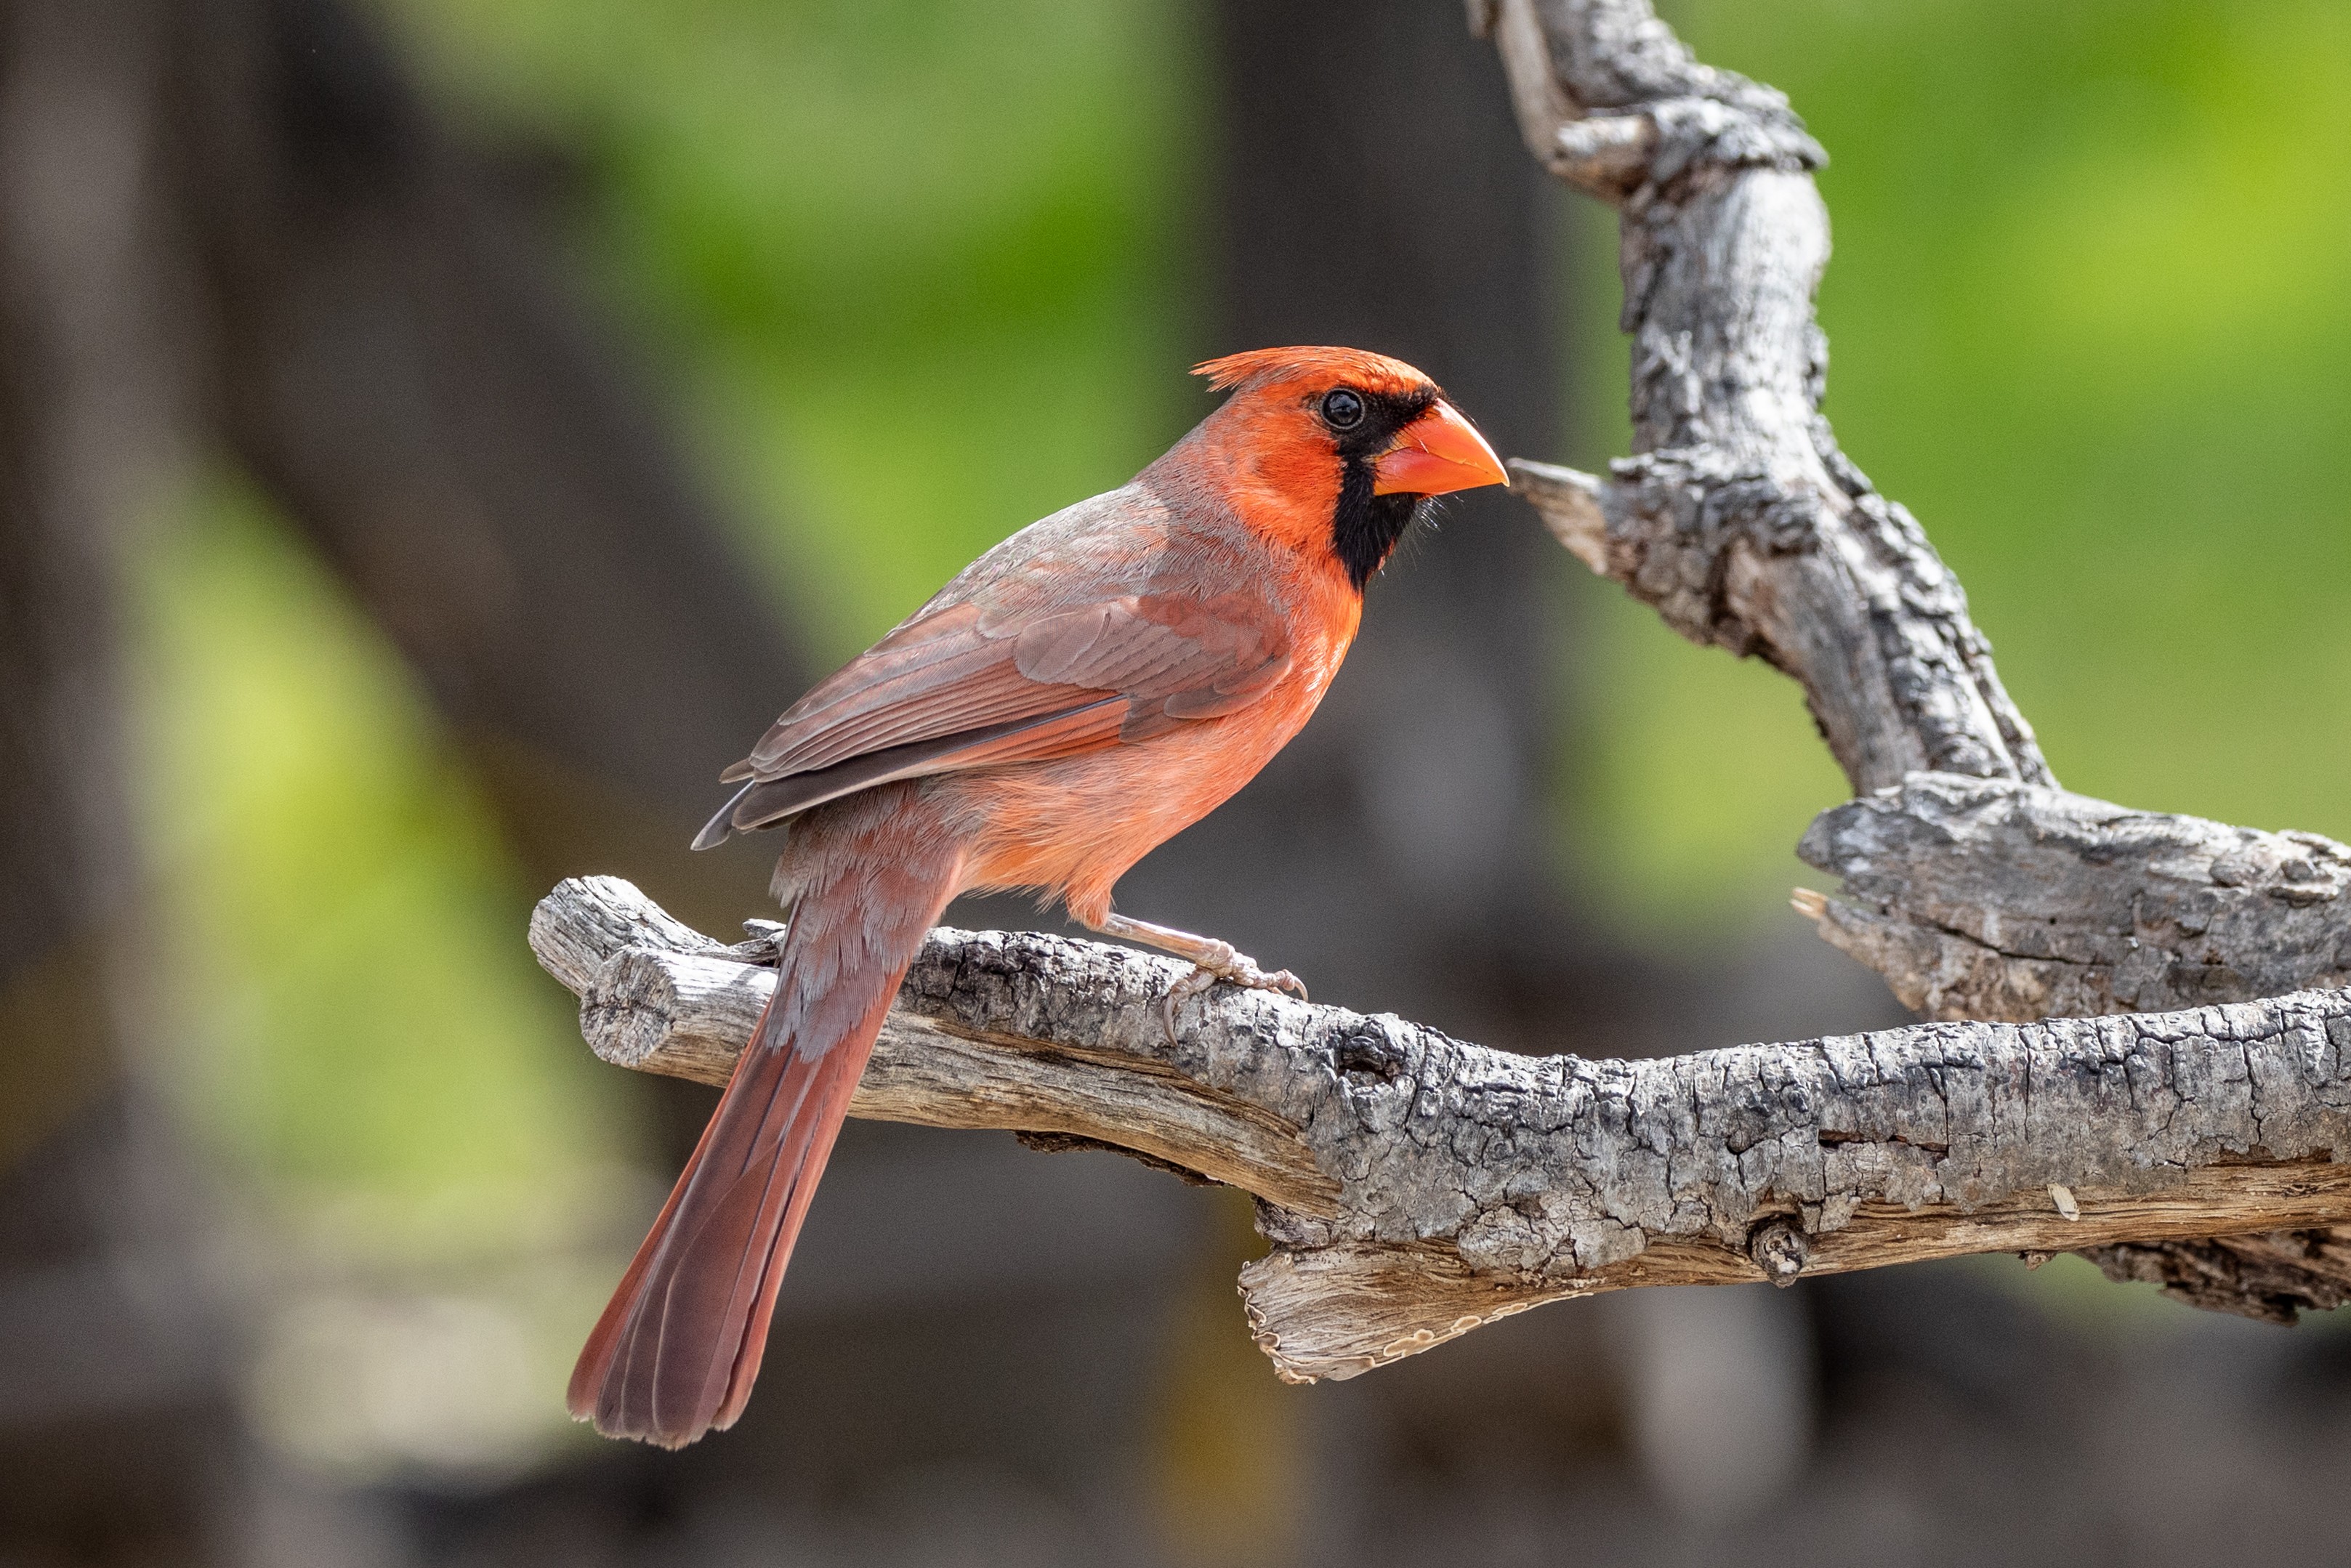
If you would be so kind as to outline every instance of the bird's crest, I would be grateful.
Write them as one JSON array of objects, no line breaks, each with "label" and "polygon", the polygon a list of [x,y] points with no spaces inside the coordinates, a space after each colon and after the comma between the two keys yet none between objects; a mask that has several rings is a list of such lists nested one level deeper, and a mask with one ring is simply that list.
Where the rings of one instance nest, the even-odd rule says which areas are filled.
[{"label": "bird's crest", "polygon": [[1405,390],[1428,386],[1427,377],[1404,361],[1369,351],[1338,347],[1292,346],[1249,350],[1203,361],[1193,368],[1193,373],[1206,377],[1213,389],[1221,392],[1300,378],[1353,382],[1371,388]]}]

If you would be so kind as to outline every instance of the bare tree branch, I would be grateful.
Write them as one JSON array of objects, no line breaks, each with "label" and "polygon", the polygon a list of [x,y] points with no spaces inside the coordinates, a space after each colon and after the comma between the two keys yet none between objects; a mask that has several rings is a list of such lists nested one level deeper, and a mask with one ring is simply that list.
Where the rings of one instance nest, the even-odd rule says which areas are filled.
[{"label": "bare tree branch", "polygon": [[[2134,812],[2059,789],[1969,616],[1964,594],[1907,510],[1880,496],[1839,449],[1821,409],[1827,350],[1811,301],[1829,251],[1826,213],[1809,173],[1823,158],[1779,93],[1697,62],[1643,0],[1479,0],[1470,18],[1496,39],[1529,150],[1556,175],[1619,210],[1635,453],[1602,478],[1535,463],[1512,466],[1559,541],[1595,571],[1622,582],[1687,638],[1762,658],[1801,683],[1824,738],[1861,799],[1823,815],[1799,852],[1846,881],[1842,897],[1799,896],[1826,938],[1885,975],[1899,998],[1934,1017],[2022,1019],[2054,1013],[2138,1011],[2264,996],[2351,979],[2351,851],[2316,835],[2263,833],[2185,817]],[[2099,1255],[2116,1278],[2155,1278],[2195,1303],[2271,1315],[2258,1283],[2286,1268],[2275,1248],[2251,1271],[2231,1247]],[[2310,1299],[2341,1289],[2335,1260],[2351,1239],[2309,1237],[2286,1250],[2310,1259]]]},{"label": "bare tree branch", "polygon": [[[1634,340],[1632,404],[1635,452],[1604,480],[1539,464],[1516,463],[1514,475],[1560,540],[1594,570],[1621,581],[1687,638],[1762,657],[1802,682],[1831,749],[1859,791],[1887,786],[1921,768],[2043,784],[2053,781],[2029,729],[2001,687],[1959,587],[1907,510],[1879,496],[1840,451],[1819,409],[1827,353],[1812,299],[1829,252],[1827,214],[1808,172],[1823,158],[1778,93],[1697,63],[1640,0],[1616,4],[1504,0],[1496,31],[1531,149],[1565,179],[1615,205],[1621,215],[1625,296],[1622,325]],[[1605,129],[1608,178],[1600,178],[1583,152],[1599,126]]]},{"label": "bare tree branch", "polygon": [[1805,860],[1845,877],[1844,895],[1812,909],[1824,937],[1886,977],[1903,1003],[1931,1017],[2008,1019],[2167,1009],[2351,983],[2351,849],[2313,833],[2261,831],[2179,816],[2139,812],[2066,792],[1922,773],[1892,789],[1833,809],[1815,821],[1799,849]]},{"label": "bare tree branch", "polygon": [[[1562,544],[1594,570],[1623,583],[1686,637],[1761,657],[1800,682],[1828,743],[1862,800],[1823,815],[1800,852],[1847,881],[1844,898],[1807,904],[1827,938],[1885,974],[1902,1000],[1934,1016],[2014,1019],[2183,1006],[2343,983],[2351,951],[2342,846],[2309,834],[2263,834],[2190,818],[2138,813],[2057,789],[2028,727],[2005,694],[1959,585],[1907,510],[1879,496],[1839,450],[1820,408],[1826,353],[1811,299],[1828,253],[1826,216],[1807,172],[1821,157],[1778,93],[1696,63],[1639,0],[1502,0],[1493,23],[1530,146],[1556,173],[1620,210],[1636,453],[1603,478],[1522,460],[1514,465],[1521,487]],[[1620,152],[1603,179],[1573,149],[1604,122]]]},{"label": "bare tree branch", "polygon": [[[2351,995],[2331,991],[2187,1012],[2016,1025],[1955,1023],[1635,1061],[1523,1057],[1459,1041],[1414,1023],[1223,988],[1188,1009],[1179,1040],[1165,1038],[1158,1003],[1181,967],[1155,956],[1050,935],[938,930],[915,963],[852,1103],[852,1114],[934,1124],[1048,1132],[1130,1149],[1255,1193],[1273,1250],[1241,1275],[1251,1329],[1285,1378],[1349,1377],[1543,1301],[1644,1285],[1776,1280],[1991,1249],[2032,1251],[2320,1226],[2351,1219],[2351,1166],[2331,1159],[2351,1142]],[[598,877],[561,883],[538,909],[530,936],[542,964],[582,998],[582,1032],[608,1061],[723,1083],[772,986],[772,936],[729,948],[681,926],[625,882]],[[2289,1276],[2247,1265],[2273,1316],[2323,1301]]]}]

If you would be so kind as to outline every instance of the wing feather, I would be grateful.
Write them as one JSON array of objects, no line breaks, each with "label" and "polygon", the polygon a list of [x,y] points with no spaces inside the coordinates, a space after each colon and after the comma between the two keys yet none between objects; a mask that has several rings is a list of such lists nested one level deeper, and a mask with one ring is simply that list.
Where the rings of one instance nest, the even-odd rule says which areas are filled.
[{"label": "wing feather", "polygon": [[823,768],[746,783],[701,831],[695,842],[695,849],[713,847],[732,832],[767,827],[824,801],[897,779],[1013,760],[1037,761],[1081,752],[1116,739],[1125,717],[1123,700],[1113,695],[1069,711],[865,753]]},{"label": "wing feather", "polygon": [[985,580],[959,583],[792,706],[747,757],[721,777],[745,786],[695,841],[703,848],[736,830],[767,825],[828,800],[894,779],[1054,757],[1148,737],[1178,722],[1220,718],[1264,698],[1293,667],[1283,607],[1260,589],[1207,594],[1149,581],[1100,581],[1085,596],[1063,580],[1050,596],[1037,591],[1041,574],[1032,562],[996,595]]}]

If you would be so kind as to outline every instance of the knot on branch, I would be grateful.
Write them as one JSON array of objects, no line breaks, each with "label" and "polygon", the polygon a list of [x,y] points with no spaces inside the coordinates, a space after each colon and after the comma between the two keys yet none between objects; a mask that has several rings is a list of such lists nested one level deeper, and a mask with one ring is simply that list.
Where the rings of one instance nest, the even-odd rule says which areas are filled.
[{"label": "knot on branch", "polygon": [[1740,653],[1771,655],[1771,642],[1749,609],[1738,557],[1743,551],[1763,559],[1816,552],[1837,514],[1819,486],[1712,446],[1659,449],[1613,463],[1608,482],[1551,465],[1513,459],[1513,480],[1562,542],[1594,570],[1622,583],[1688,640]]},{"label": "knot on branch", "polygon": [[1628,199],[1634,206],[1673,195],[1675,183],[1698,169],[1729,170],[1756,166],[1801,174],[1825,165],[1828,157],[1780,92],[1729,72],[1709,71],[1716,90],[1707,95],[1664,99],[1635,106],[1656,127],[1656,141],[1641,186]]},{"label": "knot on branch", "polygon": [[1384,1034],[1367,1032],[1341,1036],[1332,1046],[1332,1064],[1341,1076],[1360,1087],[1390,1083],[1412,1072],[1409,1055],[1397,1041]]},{"label": "knot on branch", "polygon": [[1750,1235],[1748,1246],[1749,1256],[1771,1283],[1782,1288],[1793,1284],[1809,1260],[1810,1246],[1800,1225],[1792,1219],[1782,1216],[1759,1225]]},{"label": "knot on branch", "polygon": [[2283,1230],[2211,1240],[2146,1245],[2129,1243],[2084,1249],[2083,1254],[2114,1281],[2156,1284],[2168,1295],[2195,1307],[2288,1325],[2294,1323],[2303,1311],[2331,1311],[2351,1302],[2351,1239],[2337,1230]]},{"label": "knot on branch", "polygon": [[1998,681],[1988,643],[1968,617],[1966,599],[1907,510],[1865,489],[1856,496],[1818,468],[1776,466],[1729,447],[1665,447],[1613,463],[1608,481],[1552,465],[1512,459],[1513,480],[1557,538],[1592,570],[1621,583],[1688,641],[1760,658],[1801,679],[1823,732],[1851,778],[1887,782],[1918,770],[2051,782],[2032,733]]}]

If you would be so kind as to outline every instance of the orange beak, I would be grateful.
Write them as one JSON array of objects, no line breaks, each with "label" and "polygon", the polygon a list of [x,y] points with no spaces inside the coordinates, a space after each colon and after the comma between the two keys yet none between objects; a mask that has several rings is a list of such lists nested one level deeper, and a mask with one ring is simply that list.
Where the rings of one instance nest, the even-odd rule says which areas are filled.
[{"label": "orange beak", "polygon": [[1448,402],[1440,399],[1399,433],[1395,444],[1376,461],[1374,494],[1412,493],[1432,496],[1508,482],[1507,473],[1497,455],[1471,423]]}]

